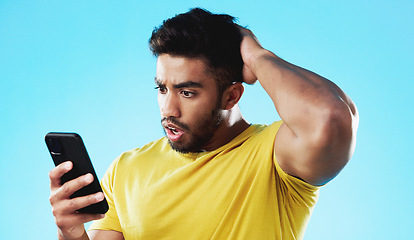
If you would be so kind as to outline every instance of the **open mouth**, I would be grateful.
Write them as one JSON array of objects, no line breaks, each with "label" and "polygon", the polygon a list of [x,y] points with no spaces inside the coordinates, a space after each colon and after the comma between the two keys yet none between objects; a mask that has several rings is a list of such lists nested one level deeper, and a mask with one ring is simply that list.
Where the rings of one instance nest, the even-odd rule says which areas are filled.
[{"label": "open mouth", "polygon": [[178,132],[176,128],[168,127],[167,128],[171,131],[172,131],[173,134],[178,134],[179,132],[179,130]]},{"label": "open mouth", "polygon": [[185,132],[189,131],[189,127],[186,124],[182,123],[181,123],[177,120],[173,118],[163,118],[161,121],[161,123],[163,127],[166,134],[166,137],[172,142],[176,142],[180,140],[182,140],[181,139],[185,133]]},{"label": "open mouth", "polygon": [[176,128],[177,127],[170,125],[166,125],[168,126],[164,126],[165,131],[167,136],[170,141],[178,141],[183,136],[184,132],[182,129]]}]

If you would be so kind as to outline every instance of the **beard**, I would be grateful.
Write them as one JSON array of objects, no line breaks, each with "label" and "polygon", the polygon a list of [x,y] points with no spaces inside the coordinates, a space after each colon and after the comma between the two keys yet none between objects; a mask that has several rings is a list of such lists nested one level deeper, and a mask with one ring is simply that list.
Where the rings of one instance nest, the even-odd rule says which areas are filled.
[{"label": "beard", "polygon": [[[199,117],[191,126],[187,124],[181,122],[174,117],[162,118],[161,122],[167,121],[175,125],[185,131],[186,136],[186,140],[174,142],[167,138],[170,146],[176,151],[185,154],[191,152],[202,152],[204,147],[210,142],[216,131],[221,124],[222,120],[220,113],[220,108],[217,103],[217,105],[211,112]],[[163,127],[165,135],[166,133]]]}]

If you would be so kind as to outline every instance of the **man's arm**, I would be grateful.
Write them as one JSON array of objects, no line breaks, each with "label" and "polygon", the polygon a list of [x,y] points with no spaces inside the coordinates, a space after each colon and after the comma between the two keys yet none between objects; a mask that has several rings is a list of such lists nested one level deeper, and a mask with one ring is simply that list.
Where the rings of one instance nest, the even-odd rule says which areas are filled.
[{"label": "man's arm", "polygon": [[243,76],[246,83],[253,84],[257,79],[271,98],[283,122],[275,139],[275,152],[278,163],[284,171],[313,185],[321,185],[326,183],[336,176],[346,164],[351,157],[355,147],[356,133],[359,119],[356,107],[350,98],[338,87],[330,81],[314,73],[284,61],[268,50],[263,49],[251,31],[245,29],[241,29],[244,36],[241,46],[241,52],[244,63]]}]

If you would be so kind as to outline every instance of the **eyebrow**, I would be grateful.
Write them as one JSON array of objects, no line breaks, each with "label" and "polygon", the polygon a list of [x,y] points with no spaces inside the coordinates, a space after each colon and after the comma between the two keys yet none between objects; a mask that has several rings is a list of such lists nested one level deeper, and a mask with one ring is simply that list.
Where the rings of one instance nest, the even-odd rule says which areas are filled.
[{"label": "eyebrow", "polygon": [[[200,83],[192,81],[187,81],[180,83],[172,85],[174,86],[172,87],[176,89],[185,88],[193,87],[198,88],[203,88],[203,85]],[[155,78],[155,84],[158,86],[166,86],[157,78]]]}]

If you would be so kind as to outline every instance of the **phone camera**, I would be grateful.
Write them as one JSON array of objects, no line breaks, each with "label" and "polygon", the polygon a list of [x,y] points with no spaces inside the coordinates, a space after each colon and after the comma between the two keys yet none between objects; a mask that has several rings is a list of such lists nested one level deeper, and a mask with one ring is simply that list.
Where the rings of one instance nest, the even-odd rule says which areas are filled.
[{"label": "phone camera", "polygon": [[48,140],[48,144],[50,151],[52,155],[61,155],[62,153],[62,145],[58,139],[54,138],[49,138]]}]

